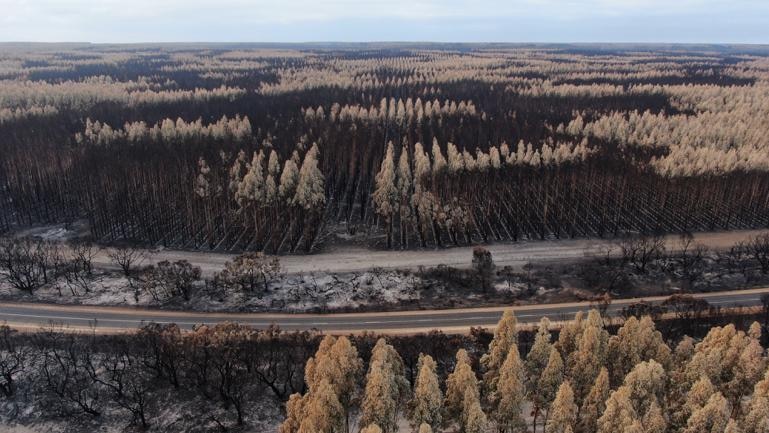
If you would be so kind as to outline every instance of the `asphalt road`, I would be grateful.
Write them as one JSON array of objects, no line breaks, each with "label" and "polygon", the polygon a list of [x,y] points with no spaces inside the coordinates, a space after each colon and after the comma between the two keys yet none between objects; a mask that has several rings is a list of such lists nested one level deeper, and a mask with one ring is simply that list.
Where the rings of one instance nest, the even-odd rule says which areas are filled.
[{"label": "asphalt road", "polygon": [[[579,311],[588,311],[592,305],[587,303],[548,304],[508,307],[415,311],[380,313],[320,314],[266,314],[202,313],[111,307],[79,306],[67,306],[43,304],[0,303],[0,320],[17,329],[34,330],[55,324],[70,330],[93,330],[98,333],[117,333],[134,331],[143,324],[151,322],[162,323],[175,323],[186,330],[198,324],[214,324],[227,321],[237,322],[259,328],[265,328],[274,324],[285,330],[318,330],[328,333],[346,334],[367,331],[380,333],[403,334],[423,332],[435,329],[447,332],[463,332],[472,327],[493,327],[505,309],[513,309],[520,323],[535,323],[544,315],[554,321],[569,320]],[[769,288],[698,294],[694,296],[705,300],[712,305],[723,307],[747,307],[761,305],[760,296],[769,292]],[[608,314],[615,314],[628,305],[642,300],[653,303],[663,302],[664,297],[617,300],[608,307]]]}]

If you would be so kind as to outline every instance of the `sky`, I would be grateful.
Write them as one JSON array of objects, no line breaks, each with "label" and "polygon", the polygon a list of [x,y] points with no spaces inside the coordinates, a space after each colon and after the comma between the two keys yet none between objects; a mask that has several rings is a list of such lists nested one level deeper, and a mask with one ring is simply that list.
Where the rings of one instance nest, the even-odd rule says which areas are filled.
[{"label": "sky", "polygon": [[0,41],[71,42],[307,42],[330,41],[346,42],[391,41],[476,42],[652,42],[707,43],[769,43],[769,0],[313,0],[4,0],[0,0]]}]

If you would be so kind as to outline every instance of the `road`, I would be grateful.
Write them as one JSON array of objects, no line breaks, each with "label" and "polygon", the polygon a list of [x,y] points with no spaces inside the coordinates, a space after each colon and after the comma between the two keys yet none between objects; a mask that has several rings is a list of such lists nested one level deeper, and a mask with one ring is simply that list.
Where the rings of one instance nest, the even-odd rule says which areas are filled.
[{"label": "road", "polygon": [[[279,259],[286,273],[332,272],[361,272],[375,267],[388,268],[415,269],[420,266],[428,267],[440,264],[457,267],[469,267],[471,260],[473,247],[456,247],[436,250],[380,251],[359,248],[346,248],[340,251],[321,252],[316,254],[283,256]],[[599,255],[605,255],[608,248],[616,247],[616,240],[588,239],[566,239],[562,240],[530,241],[512,243],[500,243],[484,246],[492,253],[495,265],[519,267],[527,262],[566,261]],[[165,260],[171,261],[186,260],[192,264],[201,268],[204,274],[210,275],[223,269],[225,263],[235,257],[230,254],[168,250],[161,250],[151,255],[143,264],[152,264]],[[712,249],[727,249],[740,241],[744,241],[763,233],[769,233],[767,230],[747,230],[745,231],[707,232],[694,234],[695,241]],[[94,265],[104,268],[115,268],[105,251],[100,251],[94,259]],[[678,235],[666,236],[666,247],[670,250],[675,250],[679,241]],[[618,251],[614,248],[614,255]]]},{"label": "road", "polygon": [[[380,313],[320,314],[269,314],[203,313],[176,311],[165,311],[115,307],[69,306],[41,304],[0,303],[0,320],[17,329],[34,330],[52,323],[59,324],[70,330],[94,330],[98,333],[111,333],[130,332],[149,322],[178,324],[182,328],[188,329],[197,324],[213,324],[232,321],[258,328],[264,328],[274,324],[285,330],[319,330],[326,333],[339,334],[357,333],[365,331],[388,334],[406,334],[439,330],[449,333],[465,332],[472,327],[493,327],[505,309],[513,309],[520,323],[531,324],[546,316],[555,321],[569,320],[577,311],[588,311],[592,306],[588,303],[548,304],[508,307],[413,311]],[[763,294],[769,293],[769,288],[698,294],[693,296],[706,300],[712,305],[723,307],[754,306],[761,305],[760,299]],[[642,300],[652,303],[661,303],[666,297],[649,297],[614,301],[608,308],[608,314],[616,314],[625,306]]]}]

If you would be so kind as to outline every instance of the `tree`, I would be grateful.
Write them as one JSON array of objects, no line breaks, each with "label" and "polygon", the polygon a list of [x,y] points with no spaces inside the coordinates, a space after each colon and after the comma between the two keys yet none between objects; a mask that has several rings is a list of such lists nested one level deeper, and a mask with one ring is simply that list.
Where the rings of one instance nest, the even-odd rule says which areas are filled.
[{"label": "tree", "polygon": [[351,343],[347,337],[342,336],[337,339],[328,334],[322,341],[314,358],[308,359],[305,370],[305,380],[311,392],[325,379],[332,387],[344,409],[345,419],[345,426],[349,427],[349,411],[358,390],[358,381],[363,368],[363,363],[358,354],[357,350]]},{"label": "tree", "polygon": [[400,357],[392,346],[386,343],[385,339],[379,339],[372,352],[361,409],[360,424],[364,425],[375,424],[381,427],[384,433],[391,433],[397,429],[397,419],[401,402],[407,388],[403,363]]},{"label": "tree", "polygon": [[473,250],[473,255],[472,266],[478,277],[481,283],[482,290],[487,291],[491,285],[492,281],[494,264],[491,253],[487,249],[480,247],[475,247]]},{"label": "tree", "polygon": [[572,353],[576,351],[578,347],[582,333],[585,327],[584,314],[582,311],[578,311],[575,315],[574,319],[563,326],[559,334],[558,340],[554,346],[560,352],[563,359],[567,360],[572,357]]},{"label": "tree", "polygon": [[500,374],[494,394],[490,398],[495,405],[493,415],[499,429],[504,432],[515,432],[525,429],[525,421],[523,418],[523,406],[525,401],[524,372],[517,346],[513,345],[510,349],[504,363],[501,367]]},{"label": "tree", "polygon": [[607,343],[608,336],[606,332],[603,328],[602,321],[596,310],[592,310],[588,316],[585,327],[579,342],[578,350],[572,353],[568,361],[569,378],[575,394],[575,401],[580,405],[592,386],[604,362],[605,350]]},{"label": "tree", "polygon": [[[634,423],[639,422],[629,397],[630,390],[625,387],[622,387],[612,392],[606,402],[606,409],[597,421],[597,433],[604,433],[627,432]],[[643,430],[629,430],[632,431],[639,431],[639,433],[643,433]]]},{"label": "tree", "polygon": [[276,204],[278,197],[278,182],[280,171],[280,165],[277,153],[271,149],[267,165],[267,177],[265,180],[265,201],[264,205],[271,206]]},{"label": "tree", "polygon": [[201,268],[193,266],[186,260],[181,260],[172,263],[168,261],[164,261],[158,262],[156,266],[149,267],[146,273],[142,284],[143,288],[149,292],[156,301],[162,298],[171,298],[180,295],[189,302],[194,283],[201,279]]},{"label": "tree", "polygon": [[333,433],[340,432],[343,427],[344,417],[342,405],[337,398],[332,386],[325,380],[321,380],[316,389],[303,398],[302,410],[303,416],[296,433]]},{"label": "tree", "polygon": [[299,169],[293,158],[289,158],[284,162],[284,166],[279,179],[278,195],[287,203],[290,204],[293,200],[299,177]]},{"label": "tree", "polygon": [[543,371],[549,362],[553,346],[551,342],[550,321],[547,317],[543,317],[540,321],[533,345],[526,358],[525,367],[526,367],[527,383],[530,393],[533,393],[538,381],[541,376]]},{"label": "tree", "polygon": [[225,268],[219,275],[222,281],[229,286],[245,292],[256,292],[260,286],[264,293],[268,290],[270,282],[280,276],[281,270],[281,266],[278,257],[274,256],[270,257],[260,252],[253,252],[239,255],[225,264]]},{"label": "tree", "polygon": [[648,316],[644,316],[640,321],[634,317],[629,317],[615,335],[609,338],[607,360],[610,367],[612,383],[619,384],[628,372],[636,365],[641,362],[653,359],[666,366],[670,361],[671,351],[664,341],[661,333],[656,330],[653,320]]},{"label": "tree", "polygon": [[747,394],[763,373],[767,362],[762,356],[763,350],[758,341],[742,331],[738,331],[733,324],[722,327],[713,327],[701,342],[696,345],[694,353],[685,370],[686,384],[692,384],[702,376],[707,376],[713,385],[730,403],[734,408],[739,408],[742,397]]},{"label": "tree", "polygon": [[573,391],[568,382],[563,382],[560,386],[557,393],[550,412],[550,416],[547,421],[545,429],[545,433],[565,433],[568,429],[572,429],[576,421],[577,411],[577,407],[574,401],[574,396]]},{"label": "tree", "polygon": [[752,396],[742,423],[742,428],[745,433],[765,433],[769,432],[769,371],[767,371],[763,379],[755,384]]},{"label": "tree", "polygon": [[622,385],[616,391],[612,392],[606,402],[606,409],[597,421],[598,433],[607,433],[625,431],[636,423],[643,429],[659,430],[661,422],[659,413],[660,403],[664,395],[666,378],[664,368],[656,361],[640,362],[625,378]]},{"label": "tree", "polygon": [[387,148],[378,173],[375,178],[375,189],[372,195],[372,199],[377,213],[385,218],[388,230],[387,243],[388,248],[392,248],[392,222],[393,216],[396,210],[398,198],[398,190],[396,186],[396,180],[393,149],[393,142],[388,142]]},{"label": "tree", "polygon": [[697,280],[701,279],[706,263],[707,247],[701,244],[696,244],[693,237],[690,233],[686,233],[680,236],[677,254],[673,260],[680,270],[680,276],[684,283],[684,290],[692,290]]},{"label": "tree", "polygon": [[443,155],[437,140],[436,138],[433,138],[432,146],[431,151],[433,158],[433,165],[432,163],[433,174],[439,174],[446,170],[447,163],[445,158]]},{"label": "tree", "polygon": [[137,247],[131,246],[120,246],[109,250],[108,255],[113,264],[119,266],[125,277],[131,277],[133,272],[137,266],[141,265],[149,257],[146,251]]},{"label": "tree", "polygon": [[286,418],[279,428],[279,433],[296,433],[301,425],[303,418],[303,399],[302,395],[298,393],[293,393],[289,398],[286,404]]},{"label": "tree", "polygon": [[748,242],[748,248],[753,258],[759,265],[762,273],[766,274],[769,273],[769,234],[763,234],[757,236]]},{"label": "tree", "polygon": [[579,413],[579,423],[576,431],[583,433],[588,433],[596,431],[597,427],[597,421],[606,409],[606,402],[610,392],[608,371],[603,366],[590,391],[584,401]]},{"label": "tree", "polygon": [[464,401],[467,390],[471,390],[475,393],[479,395],[477,379],[470,363],[469,357],[467,353],[463,348],[457,351],[455,367],[453,371],[448,377],[446,381],[446,392],[444,402],[444,406],[449,419],[460,420],[461,414],[464,409]]},{"label": "tree", "polygon": [[412,187],[413,180],[410,166],[408,148],[403,145],[400,155],[397,168],[397,180],[398,200],[400,212],[400,217],[401,225],[400,229],[401,235],[401,247],[407,246],[408,237],[407,234],[407,222],[410,218],[412,209],[411,205]]},{"label": "tree", "polygon": [[13,397],[16,391],[16,381],[17,375],[23,372],[29,367],[30,361],[34,360],[32,351],[25,345],[18,341],[12,330],[6,325],[0,325],[0,392],[7,398]]},{"label": "tree", "polygon": [[465,393],[464,403],[463,418],[464,419],[462,431],[464,433],[482,433],[486,432],[488,424],[487,418],[481,407],[479,399],[472,389],[468,389]]},{"label": "tree", "polygon": [[666,433],[668,429],[667,421],[663,415],[659,404],[655,401],[653,401],[646,412],[641,421],[644,431],[650,433]]},{"label": "tree", "polygon": [[646,273],[648,265],[657,259],[661,257],[665,250],[665,242],[662,236],[643,236],[639,237],[626,237],[620,243],[620,248],[622,255],[623,261],[631,264],[638,273]]},{"label": "tree", "polygon": [[99,248],[89,241],[76,241],[71,243],[71,250],[75,267],[85,272],[88,276],[92,276],[93,272],[93,265],[92,263],[98,252]]},{"label": "tree", "polygon": [[259,228],[258,219],[260,204],[264,201],[265,195],[264,172],[264,152],[262,150],[253,153],[252,161],[247,166],[246,173],[237,188],[236,197],[241,213],[250,209],[252,214],[254,231],[258,232]]},{"label": "tree", "polygon": [[681,391],[683,384],[676,385],[677,380],[681,377],[675,374],[670,378],[674,388],[678,388],[676,394],[680,396],[672,401],[674,407],[671,411],[671,426],[676,430],[683,430],[692,414],[703,407],[711,396],[717,392],[710,381],[707,376],[701,377],[686,393],[684,397],[680,397]]},{"label": "tree", "polygon": [[724,433],[727,425],[730,419],[731,410],[727,401],[720,393],[715,393],[710,397],[705,405],[694,411],[688,420],[684,433]]},{"label": "tree", "polygon": [[325,177],[318,167],[319,150],[317,144],[313,143],[311,149],[306,153],[299,173],[293,201],[294,204],[307,211],[315,211],[325,204]]},{"label": "tree", "polygon": [[536,421],[539,414],[544,408],[546,411],[545,421],[549,418],[551,408],[551,404],[555,398],[557,392],[564,380],[564,365],[558,350],[552,350],[546,367],[543,371],[537,383],[537,390],[532,399],[534,416],[533,425],[536,426]]},{"label": "tree", "polygon": [[414,426],[426,425],[437,428],[441,422],[441,417],[443,398],[436,373],[436,364],[431,356],[420,354],[418,365],[418,375],[414,387],[413,398],[411,404],[411,421]]},{"label": "tree", "polygon": [[45,250],[46,246],[44,242],[26,238],[19,239],[15,238],[0,238],[0,279],[19,291],[26,292],[30,294],[48,281],[49,275],[49,268],[45,262]]},{"label": "tree", "polygon": [[[530,400],[533,404],[533,425],[536,426],[538,416],[541,411],[554,397],[555,391],[562,381],[563,371],[563,363],[557,351],[553,350],[553,346],[550,341],[551,335],[549,330],[550,322],[545,316],[540,321],[534,343],[526,358],[525,368],[526,372],[526,377],[525,381],[527,394]],[[553,353],[557,354],[560,365],[556,374],[555,370],[556,366],[553,365],[548,373],[548,377],[543,384],[548,391],[541,387],[540,381],[543,377],[543,373],[551,362],[555,363],[557,361],[553,357]],[[549,390],[549,385],[556,380],[559,383],[553,383],[553,397],[548,398]]]},{"label": "tree", "polygon": [[485,369],[484,378],[484,385],[487,387],[489,394],[493,394],[496,389],[496,384],[499,374],[499,370],[506,359],[509,352],[513,347],[517,347],[518,336],[517,331],[517,321],[512,310],[506,310],[498,323],[487,353],[482,356],[480,362]]}]

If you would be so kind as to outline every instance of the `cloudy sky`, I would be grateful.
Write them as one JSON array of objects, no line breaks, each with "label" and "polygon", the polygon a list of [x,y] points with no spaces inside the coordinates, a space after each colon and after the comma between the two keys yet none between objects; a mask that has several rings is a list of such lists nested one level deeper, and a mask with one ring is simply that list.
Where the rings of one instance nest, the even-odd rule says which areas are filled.
[{"label": "cloudy sky", "polygon": [[0,0],[0,41],[170,42],[175,41],[248,42],[361,41],[553,42],[690,42],[769,43],[769,0],[272,0]]}]

